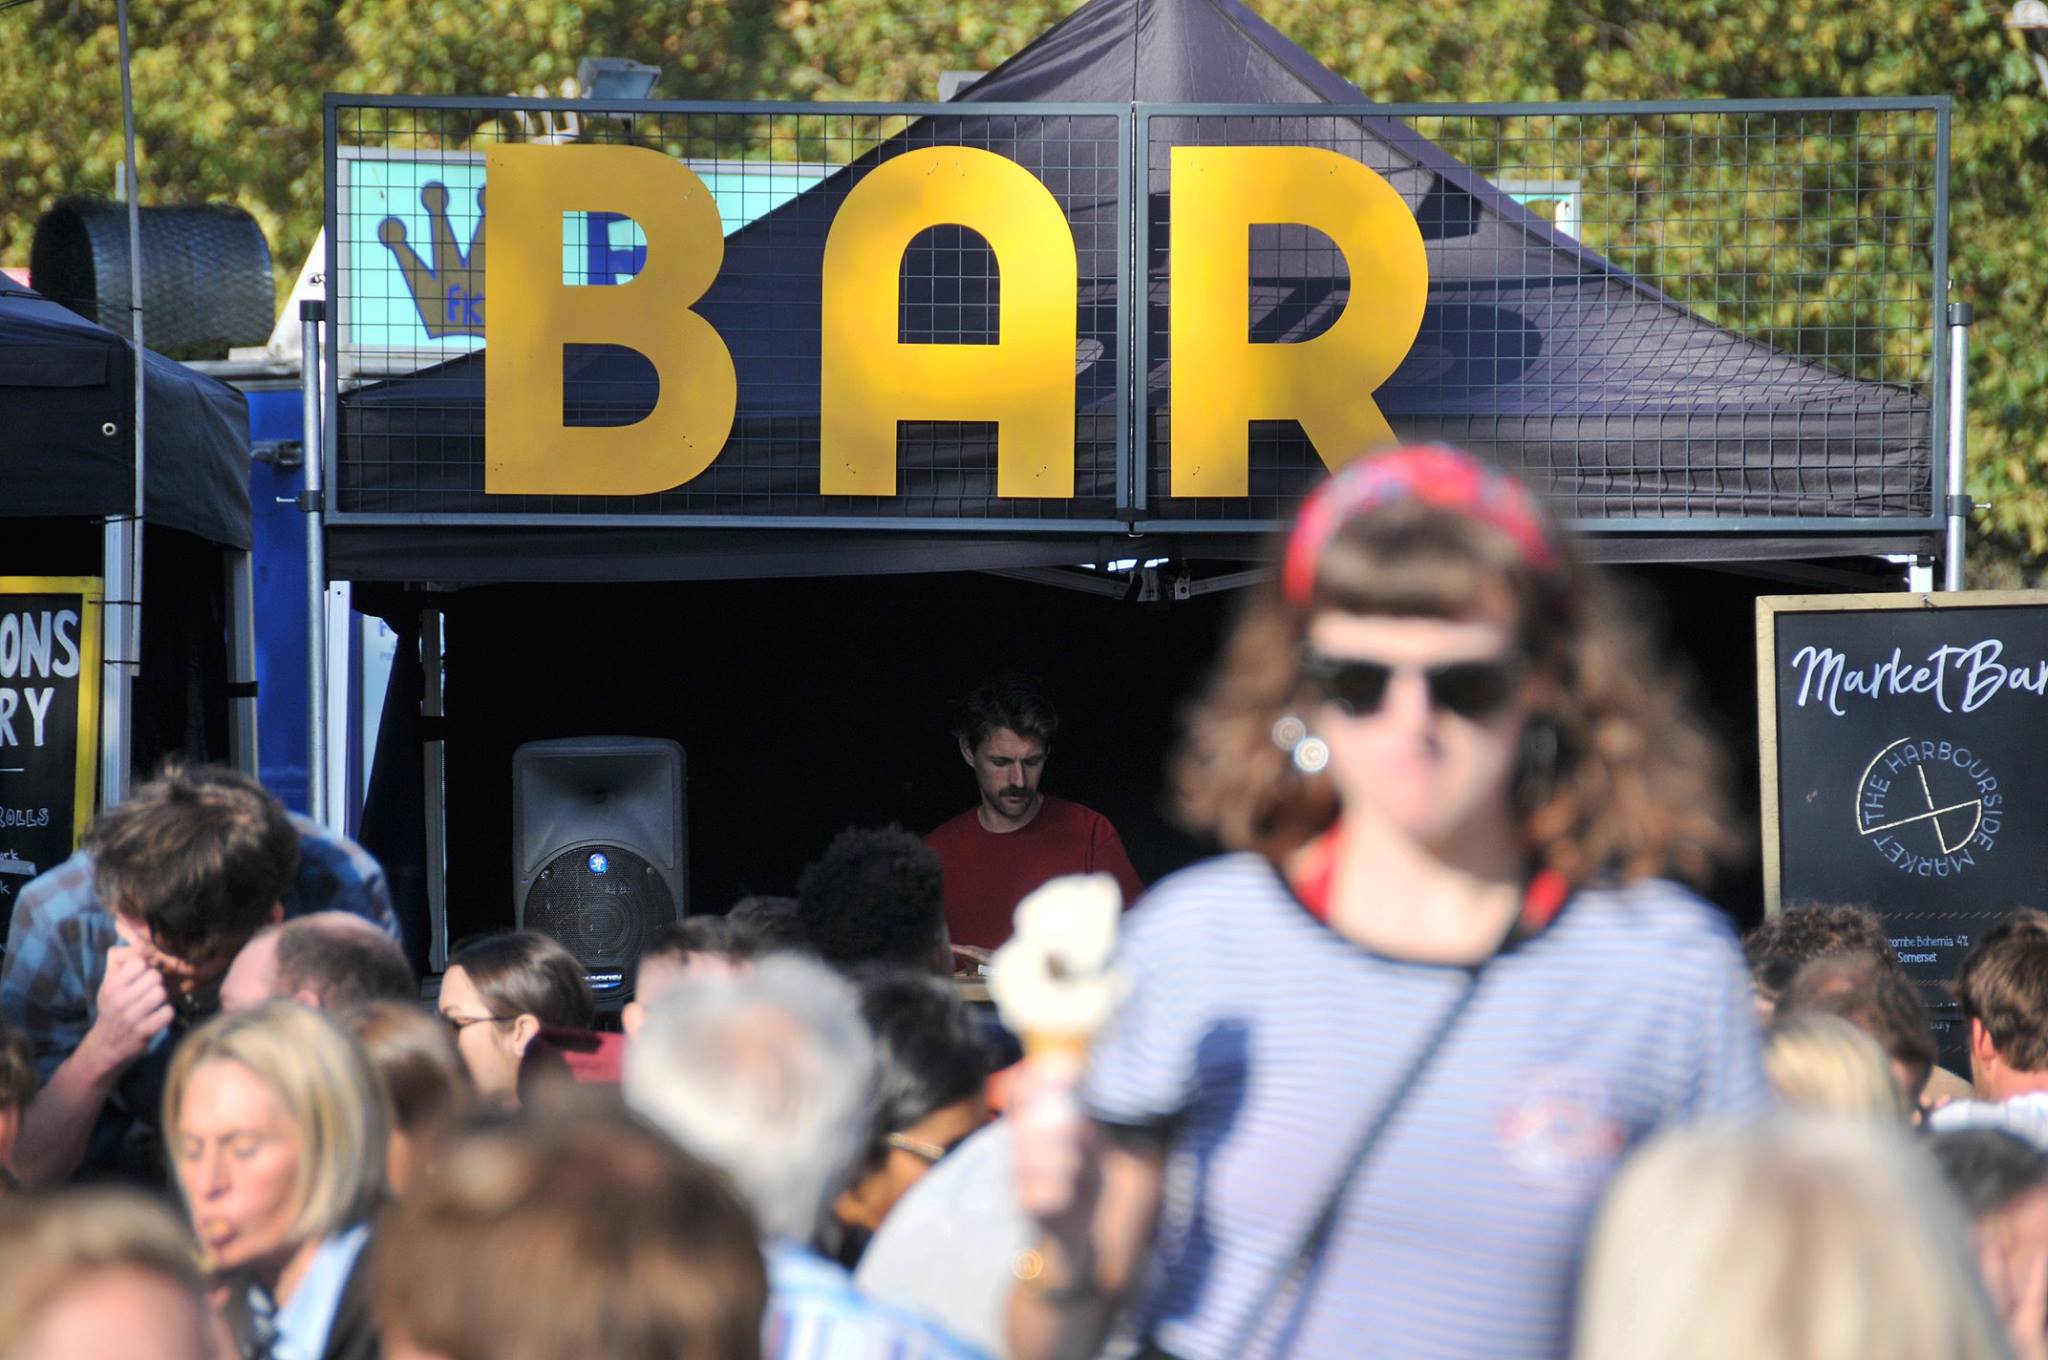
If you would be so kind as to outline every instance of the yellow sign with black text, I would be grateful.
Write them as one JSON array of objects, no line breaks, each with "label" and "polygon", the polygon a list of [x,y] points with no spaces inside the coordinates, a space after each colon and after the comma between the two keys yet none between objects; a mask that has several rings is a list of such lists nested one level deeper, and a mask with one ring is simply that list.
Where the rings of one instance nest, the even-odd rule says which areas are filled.
[{"label": "yellow sign with black text", "polygon": [[29,880],[69,857],[93,815],[98,746],[103,590],[99,577],[0,577],[0,915],[11,910],[16,894]]}]

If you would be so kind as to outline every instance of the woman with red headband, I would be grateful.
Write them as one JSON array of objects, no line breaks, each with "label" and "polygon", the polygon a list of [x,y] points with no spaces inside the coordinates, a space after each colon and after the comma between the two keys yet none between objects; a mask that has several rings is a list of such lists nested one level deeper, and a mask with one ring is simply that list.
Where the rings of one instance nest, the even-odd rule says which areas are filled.
[{"label": "woman with red headband", "polygon": [[1628,1150],[1661,1127],[1768,1101],[1740,956],[1719,913],[1661,876],[1699,876],[1729,839],[1714,747],[1652,664],[1623,613],[1526,486],[1467,454],[1428,446],[1352,463],[1306,501],[1289,542],[1279,589],[1249,605],[1190,724],[1176,779],[1183,816],[1233,852],[1164,880],[1128,918],[1119,957],[1132,991],[1085,1069],[1036,1060],[1015,1103],[1019,1191],[1039,1240],[1017,1258],[1009,1324],[1017,1356],[1090,1355],[1121,1315],[1152,1356],[1561,1356],[1568,1351],[1576,1270],[1600,1190]]}]

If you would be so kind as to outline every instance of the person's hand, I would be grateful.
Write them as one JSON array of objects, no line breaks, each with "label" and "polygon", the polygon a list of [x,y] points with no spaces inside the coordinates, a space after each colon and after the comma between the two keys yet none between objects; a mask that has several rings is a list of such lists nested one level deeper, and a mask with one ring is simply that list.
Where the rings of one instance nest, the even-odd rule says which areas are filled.
[{"label": "person's hand", "polygon": [[162,975],[132,947],[116,946],[109,951],[107,968],[97,995],[97,1014],[86,1039],[111,1066],[124,1067],[144,1054],[153,1038],[171,1024],[175,1014]]},{"label": "person's hand", "polygon": [[1010,1087],[1008,1114],[1012,1127],[1018,1204],[1044,1235],[1078,1258],[1086,1255],[1101,1180],[1093,1129],[1082,1110],[1076,1093],[1082,1069],[1078,1059],[1061,1056],[1040,1056],[1021,1064]]}]

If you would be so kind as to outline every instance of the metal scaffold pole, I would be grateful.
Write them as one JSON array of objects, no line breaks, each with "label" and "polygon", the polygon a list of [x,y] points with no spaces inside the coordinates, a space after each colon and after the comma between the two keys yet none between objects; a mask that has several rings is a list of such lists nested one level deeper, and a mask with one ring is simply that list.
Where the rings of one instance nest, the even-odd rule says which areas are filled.
[{"label": "metal scaffold pole", "polygon": [[326,597],[327,584],[322,536],[323,387],[321,326],[325,316],[325,303],[317,299],[301,301],[304,444],[304,488],[300,495],[300,507],[306,517],[308,688],[308,753],[307,792],[309,816],[323,825],[331,824],[328,793],[327,708],[328,687]]},{"label": "metal scaffold pole", "polygon": [[104,525],[102,570],[105,581],[105,644],[101,700],[100,801],[109,808],[124,800],[130,784],[134,736],[134,692],[140,669],[146,481],[146,354],[144,328],[136,139],[127,0],[117,0],[117,21],[124,138],[123,187],[127,207],[130,332],[133,348],[133,499],[130,514],[109,516]]},{"label": "metal scaffold pole", "polygon": [[1943,555],[1943,590],[1963,590],[1968,520],[1975,506],[1967,487],[1966,439],[1967,435],[1966,389],[1969,328],[1973,320],[1973,308],[1967,301],[1949,304],[1948,317],[1950,351],[1948,370],[1947,492],[1945,545]]}]

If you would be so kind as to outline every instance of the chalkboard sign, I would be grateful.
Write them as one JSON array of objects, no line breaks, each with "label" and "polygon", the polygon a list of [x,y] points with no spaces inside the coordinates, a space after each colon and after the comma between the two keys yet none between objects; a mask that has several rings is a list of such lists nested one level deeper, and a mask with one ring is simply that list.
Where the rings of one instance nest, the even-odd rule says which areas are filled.
[{"label": "chalkboard sign", "polygon": [[1883,918],[1900,959],[1923,984],[1953,980],[1973,941],[2019,906],[2048,907],[2048,592],[1959,592],[1953,593],[1759,598],[1757,602],[1765,869],[1769,909],[1803,900],[1869,905]]},{"label": "chalkboard sign", "polygon": [[98,578],[0,577],[0,923],[9,917],[17,893],[31,878],[68,858],[93,813],[98,727],[103,585]]}]

